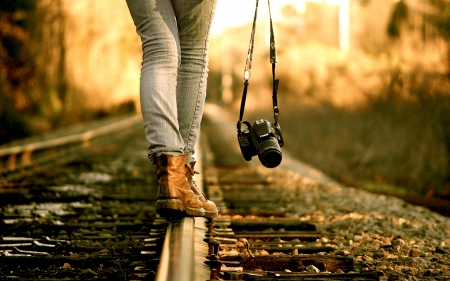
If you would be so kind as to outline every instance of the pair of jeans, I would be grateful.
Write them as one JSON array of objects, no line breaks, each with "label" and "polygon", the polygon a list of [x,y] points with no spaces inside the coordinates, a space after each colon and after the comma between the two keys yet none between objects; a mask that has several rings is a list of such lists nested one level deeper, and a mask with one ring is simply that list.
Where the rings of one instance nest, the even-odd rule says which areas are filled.
[{"label": "pair of jeans", "polygon": [[149,143],[148,156],[151,162],[155,163],[157,157],[163,152],[173,156],[188,155],[188,162],[194,161],[195,146],[200,130],[200,124],[204,108],[208,70],[208,60],[209,34],[217,0],[126,0],[127,4],[138,34],[141,38],[143,55],[140,82],[140,100],[146,138]]}]

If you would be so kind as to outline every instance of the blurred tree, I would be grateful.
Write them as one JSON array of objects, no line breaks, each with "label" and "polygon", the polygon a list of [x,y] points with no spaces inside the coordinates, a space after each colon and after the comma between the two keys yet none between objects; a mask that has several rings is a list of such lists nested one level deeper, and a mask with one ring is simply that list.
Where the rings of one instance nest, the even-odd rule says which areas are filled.
[{"label": "blurred tree", "polygon": [[64,109],[67,90],[65,30],[66,26],[63,0],[1,0],[0,6],[0,144],[30,135],[34,129],[38,131],[54,128],[64,123]]},{"label": "blurred tree", "polygon": [[363,6],[369,4],[370,0],[359,0],[360,4]]},{"label": "blurred tree", "polygon": [[[447,74],[450,79],[450,0],[426,0],[430,7],[426,9],[427,13],[425,18],[437,31],[447,42]],[[443,133],[444,140],[447,150],[449,165],[450,167],[450,115],[448,111],[449,100],[448,95],[444,94],[439,108],[443,108],[446,110],[439,110],[435,113],[437,121]],[[450,170],[447,179],[447,184],[450,185]],[[446,105],[448,106],[441,106]]]},{"label": "blurred tree", "polygon": [[27,28],[29,27],[28,14],[35,9],[36,5],[35,0],[4,0],[0,2],[0,143],[5,143],[19,137],[23,137],[28,135],[29,131],[21,115],[23,111],[33,106],[30,102],[29,98],[24,90],[33,83],[33,66],[27,56],[26,47],[30,40]]},{"label": "blurred tree", "polygon": [[428,19],[430,23],[432,23],[437,29],[440,34],[447,39],[450,39],[450,1],[446,0],[428,0],[432,8],[430,11]]},{"label": "blurred tree", "polygon": [[31,40],[34,42],[29,51],[33,59],[36,66],[36,77],[38,78],[39,88],[33,89],[35,97],[40,97],[39,108],[39,112],[46,121],[50,129],[65,124],[65,112],[66,100],[68,89],[68,84],[66,72],[66,52],[67,48],[66,43],[66,35],[67,29],[66,14],[64,8],[64,0],[38,0],[36,8],[32,16],[31,20],[36,23],[30,31]]},{"label": "blurred tree", "polygon": [[396,39],[400,38],[402,32],[401,27],[407,25],[410,18],[409,15],[411,9],[415,9],[415,12],[419,12],[422,19],[421,35],[422,41],[434,40],[436,36],[440,36],[447,41],[447,55],[448,75],[450,76],[450,0],[422,0],[417,3],[416,1],[412,2],[411,1],[399,0],[394,6],[388,26],[387,32],[390,37]]},{"label": "blurred tree", "polygon": [[401,26],[405,24],[408,18],[408,8],[406,4],[403,0],[401,0],[397,2],[397,3],[394,7],[388,26],[387,31],[389,37],[394,38],[399,38],[400,36],[401,30]]},{"label": "blurred tree", "polygon": [[432,8],[427,18],[430,23],[436,28],[439,33],[447,42],[447,54],[448,74],[450,78],[450,0],[428,0]]},{"label": "blurred tree", "polygon": [[131,96],[138,92],[138,87],[130,89],[130,82],[137,86],[140,68],[132,62],[140,60],[140,42],[136,38],[133,24],[123,0],[94,1],[88,0],[0,0],[0,143],[4,143],[31,133],[41,133],[58,127],[92,119],[103,114],[116,114],[128,107],[116,106],[120,102],[129,102]]}]

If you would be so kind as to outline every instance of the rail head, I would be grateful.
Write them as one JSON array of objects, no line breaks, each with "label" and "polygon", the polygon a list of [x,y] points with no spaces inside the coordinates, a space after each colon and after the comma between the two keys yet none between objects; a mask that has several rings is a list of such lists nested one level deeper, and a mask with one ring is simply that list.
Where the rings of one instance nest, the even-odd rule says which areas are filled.
[{"label": "rail head", "polygon": [[169,281],[190,280],[194,280],[194,242],[195,222],[193,217],[185,217],[177,220],[171,220],[167,229],[157,273],[155,280],[158,281]]},{"label": "rail head", "polygon": [[141,121],[141,117],[138,115],[125,119],[96,129],[89,130],[82,133],[75,134],[61,137],[40,142],[4,148],[0,149],[0,157],[8,156],[14,154],[20,154],[24,152],[45,149],[55,147],[62,146],[74,143],[87,141],[97,137],[111,133],[117,131],[125,129],[134,125],[138,122]]},{"label": "rail head", "polygon": [[[27,166],[31,165],[31,155],[37,151],[43,151],[61,147],[63,147],[79,143],[84,144],[98,137],[104,136],[109,134],[130,128],[142,121],[142,117],[139,115],[134,115],[134,116],[97,128],[85,131],[81,133],[76,133],[42,141],[38,141],[31,143],[8,147],[0,148],[0,172],[3,170],[13,171],[18,167],[17,160],[21,158],[23,163],[22,166]],[[5,161],[6,166],[1,162]]]}]

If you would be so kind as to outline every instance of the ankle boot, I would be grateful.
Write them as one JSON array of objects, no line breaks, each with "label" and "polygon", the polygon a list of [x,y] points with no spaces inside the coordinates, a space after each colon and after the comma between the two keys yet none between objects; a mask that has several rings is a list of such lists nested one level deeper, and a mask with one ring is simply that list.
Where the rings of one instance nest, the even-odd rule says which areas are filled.
[{"label": "ankle boot", "polygon": [[212,201],[207,199],[205,195],[201,192],[200,191],[196,185],[194,180],[193,177],[197,172],[194,171],[195,162],[191,162],[191,163],[186,164],[186,177],[190,186],[190,187],[193,192],[202,203],[203,207],[205,211],[205,217],[209,217],[212,218],[217,216],[218,214],[218,210],[215,203]]},{"label": "ankle boot", "polygon": [[205,216],[205,211],[202,202],[197,197],[191,189],[186,177],[185,170],[187,155],[177,156],[172,156],[164,153],[159,157],[157,158],[156,169],[158,181],[158,198],[156,202],[156,208],[157,212],[166,217],[182,215],[184,213],[189,216]]}]

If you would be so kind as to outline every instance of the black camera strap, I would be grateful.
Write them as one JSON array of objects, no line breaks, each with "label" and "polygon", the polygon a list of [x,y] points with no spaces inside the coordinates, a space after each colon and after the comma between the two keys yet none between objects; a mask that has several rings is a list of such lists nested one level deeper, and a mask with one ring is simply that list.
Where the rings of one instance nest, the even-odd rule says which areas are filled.
[{"label": "black camera strap", "polygon": [[[245,107],[245,105],[251,72],[253,54],[254,44],[254,40],[256,29],[256,25],[258,8],[259,0],[256,0],[256,4],[253,23],[252,28],[251,37],[245,66],[244,75],[244,86],[240,110],[240,115],[239,120],[237,124],[238,134],[240,137],[241,133],[241,128]],[[272,18],[270,6],[270,0],[266,0],[268,1],[268,6],[270,22],[270,62],[272,65],[272,69],[273,89],[272,96],[275,124],[278,124],[279,108],[278,109],[277,95],[279,80],[274,77],[276,77],[275,73],[277,60],[277,56],[275,43],[275,39],[274,35]]]}]

